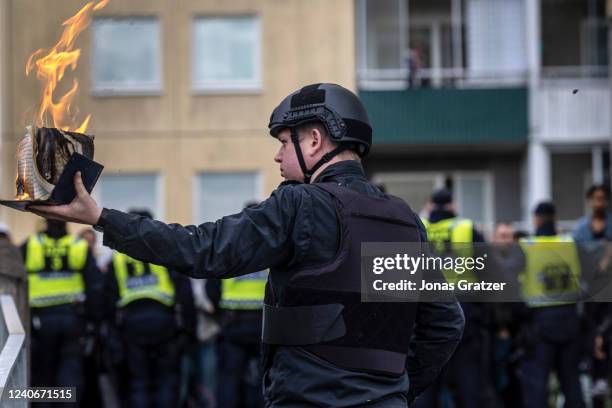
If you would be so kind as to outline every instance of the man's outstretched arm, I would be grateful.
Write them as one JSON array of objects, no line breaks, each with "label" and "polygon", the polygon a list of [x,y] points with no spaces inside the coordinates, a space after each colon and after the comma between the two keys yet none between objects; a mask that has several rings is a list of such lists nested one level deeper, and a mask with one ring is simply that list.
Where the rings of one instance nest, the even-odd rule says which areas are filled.
[{"label": "man's outstretched arm", "polygon": [[[254,207],[248,208],[237,214],[224,217],[213,223],[185,226],[160,222],[136,215],[131,215],[115,210],[105,210],[102,219],[104,231],[104,244],[141,261],[162,265],[193,277],[202,278],[206,277],[217,278],[236,276],[260,270],[286,262],[293,255],[290,243],[294,241],[298,252],[309,247],[309,234],[300,228],[304,217],[313,213],[307,209],[310,201],[304,199],[303,195],[289,187],[277,189],[269,199]],[[102,211],[86,191],[78,173],[74,180],[77,196],[71,204],[59,206],[30,206],[29,210],[44,217],[93,225],[99,222]]]}]

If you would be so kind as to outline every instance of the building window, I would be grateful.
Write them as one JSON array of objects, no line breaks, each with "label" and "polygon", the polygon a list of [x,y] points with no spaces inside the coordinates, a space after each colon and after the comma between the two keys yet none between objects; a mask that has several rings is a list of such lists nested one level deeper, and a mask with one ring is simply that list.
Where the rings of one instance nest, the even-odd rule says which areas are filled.
[{"label": "building window", "polygon": [[443,173],[431,172],[412,172],[408,173],[378,173],[373,178],[374,183],[384,185],[387,192],[401,198],[407,202],[411,207],[415,211],[422,217],[427,217],[427,203],[433,191],[444,186],[445,176]]},{"label": "building window", "polygon": [[192,80],[194,90],[206,92],[258,91],[261,87],[261,50],[260,25],[258,17],[202,17],[195,20],[193,26],[193,47]]},{"label": "building window", "polygon": [[488,171],[449,171],[447,172],[421,172],[399,173],[376,173],[373,178],[373,182],[384,184],[388,193],[395,195],[405,200],[423,218],[427,218],[431,209],[427,204],[434,190],[444,187],[449,188],[453,194],[453,200],[458,214],[462,217],[471,219],[476,222],[478,227],[488,231],[492,230],[494,219],[493,174]]},{"label": "building window", "polygon": [[367,90],[394,90],[406,88],[479,86],[485,83],[523,84],[525,79],[526,62],[523,1],[511,0],[490,1],[486,0],[356,0],[358,77],[359,88]]},{"label": "building window", "polygon": [[158,174],[152,173],[147,174],[111,175],[102,176],[94,189],[94,196],[100,205],[107,208],[111,208],[123,211],[127,211],[132,208],[147,209],[151,211],[154,218],[162,219],[163,217],[161,178]]},{"label": "building window", "polygon": [[485,172],[457,172],[454,174],[453,181],[454,198],[457,211],[460,216],[466,218],[473,220],[482,229],[492,231],[494,218],[493,213],[494,209],[493,188],[493,181],[491,172],[483,171]]},{"label": "building window", "polygon": [[580,1],[566,0],[541,0],[541,35],[542,77],[549,79],[579,78],[604,78],[608,76],[608,23],[605,0]]},{"label": "building window", "polygon": [[161,56],[161,38],[159,22],[156,18],[101,18],[95,20],[93,24],[92,89],[93,94],[141,94],[158,93],[162,91]]},{"label": "building window", "polygon": [[246,204],[252,201],[258,201],[261,196],[261,184],[259,175],[254,172],[236,172],[234,173],[203,173],[196,176],[195,184],[196,198],[195,196],[194,216],[195,222],[198,223],[214,221],[224,216],[240,212]]}]

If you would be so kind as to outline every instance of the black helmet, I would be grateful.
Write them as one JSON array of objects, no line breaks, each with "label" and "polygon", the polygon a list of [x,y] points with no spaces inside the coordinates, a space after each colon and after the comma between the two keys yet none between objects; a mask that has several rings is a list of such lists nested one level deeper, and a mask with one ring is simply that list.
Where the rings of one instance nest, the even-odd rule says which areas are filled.
[{"label": "black helmet", "polygon": [[534,210],[534,215],[536,215],[554,217],[556,213],[556,209],[553,203],[548,201],[545,201],[538,203]]},{"label": "black helmet", "polygon": [[279,132],[285,128],[293,129],[308,122],[319,121],[323,123],[332,139],[337,142],[345,143],[356,150],[361,158],[368,154],[372,140],[372,131],[365,108],[357,96],[353,93],[340,85],[328,83],[320,83],[306,86],[286,97],[274,110],[270,118],[269,127],[271,136],[277,137]]},{"label": "black helmet", "polygon": [[431,201],[437,206],[444,206],[451,203],[453,201],[452,196],[452,194],[448,189],[444,188],[439,188],[432,193],[431,197]]}]

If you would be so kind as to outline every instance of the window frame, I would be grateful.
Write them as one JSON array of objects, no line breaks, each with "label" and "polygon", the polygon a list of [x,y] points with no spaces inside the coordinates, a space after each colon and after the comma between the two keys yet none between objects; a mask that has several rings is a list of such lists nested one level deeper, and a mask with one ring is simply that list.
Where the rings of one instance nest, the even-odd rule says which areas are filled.
[{"label": "window frame", "polygon": [[[149,209],[153,212],[154,218],[161,221],[165,220],[165,179],[163,174],[159,171],[133,171],[126,172],[120,171],[122,172],[110,172],[101,177],[99,181],[102,184],[105,177],[128,177],[149,176],[154,178],[154,183],[156,191],[155,198],[155,206],[153,206],[149,203],[144,203],[139,207],[145,207]],[[101,203],[104,197],[100,188],[94,188],[92,195],[95,201]]]},{"label": "window frame", "polygon": [[[192,93],[196,95],[217,94],[257,94],[261,93],[263,88],[262,71],[262,30],[261,17],[255,14],[218,15],[213,14],[202,14],[193,16],[191,30],[191,59],[190,63],[191,75],[191,87]],[[196,75],[196,55],[195,51],[196,37],[195,29],[198,22],[207,20],[208,19],[224,19],[228,20],[243,19],[253,19],[255,23],[256,36],[255,36],[254,63],[254,68],[255,78],[251,80],[197,80]]]},{"label": "window frame", "polygon": [[[163,94],[164,90],[164,70],[163,43],[163,37],[161,19],[155,15],[122,16],[109,15],[94,18],[92,22],[91,49],[92,50],[90,58],[91,74],[90,92],[92,96],[98,97],[115,96],[154,96]],[[136,81],[123,83],[119,85],[115,85],[112,83],[108,85],[98,83],[95,76],[96,53],[95,50],[95,25],[104,20],[111,21],[144,21],[155,22],[157,33],[155,40],[156,50],[156,60],[154,63],[158,64],[158,68],[159,76],[156,82],[142,82]]]},{"label": "window frame", "polygon": [[[264,187],[262,170],[256,169],[246,169],[244,170],[198,170],[193,174],[192,181],[192,220],[195,225],[198,225],[203,222],[211,222],[209,221],[201,221],[206,218],[202,216],[200,207],[202,196],[199,186],[200,176],[207,175],[253,175],[254,179],[254,189],[256,197],[253,198],[259,201],[263,201],[263,189]],[[231,215],[227,213],[222,216]]]},{"label": "window frame", "polygon": [[463,211],[461,198],[463,197],[462,179],[475,178],[482,180],[483,184],[483,193],[484,197],[483,208],[483,217],[482,221],[474,220],[481,229],[489,232],[493,231],[495,226],[495,212],[494,177],[491,170],[484,170],[480,171],[459,171],[451,172],[453,183],[453,200],[456,206],[457,213],[462,217]]}]

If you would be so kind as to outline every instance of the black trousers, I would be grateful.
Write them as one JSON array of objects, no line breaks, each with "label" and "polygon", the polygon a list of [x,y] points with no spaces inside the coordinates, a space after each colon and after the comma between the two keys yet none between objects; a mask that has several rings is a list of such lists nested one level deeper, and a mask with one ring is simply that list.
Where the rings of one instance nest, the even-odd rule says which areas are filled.
[{"label": "black trousers", "polygon": [[[31,378],[33,387],[77,387],[77,400],[83,389],[83,364],[82,343],[84,331],[84,321],[73,306],[63,305],[46,308],[32,308],[32,315],[33,320],[31,342]],[[46,403],[32,404],[38,407],[55,406]]]},{"label": "black trousers", "polygon": [[221,337],[217,344],[217,357],[218,361],[217,380],[217,403],[219,408],[254,408],[263,407],[263,396],[261,387],[262,381],[262,376],[260,362],[260,344],[237,342],[230,339]]},{"label": "black trousers", "polygon": [[143,345],[132,342],[127,342],[125,351],[129,374],[128,401],[127,407],[157,407],[162,408],[175,406],[178,400],[179,386],[180,355],[178,345],[174,339],[156,344]]},{"label": "black trousers", "polygon": [[565,408],[581,408],[585,406],[579,379],[579,365],[581,349],[580,322],[575,305],[568,306],[546,307],[533,311],[533,320],[539,334],[521,364],[520,369],[522,391],[525,408],[539,408],[547,404],[549,394],[548,381],[550,372],[554,370],[557,375],[565,401]]}]

